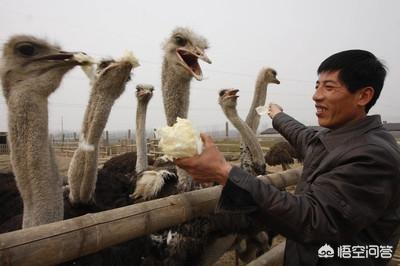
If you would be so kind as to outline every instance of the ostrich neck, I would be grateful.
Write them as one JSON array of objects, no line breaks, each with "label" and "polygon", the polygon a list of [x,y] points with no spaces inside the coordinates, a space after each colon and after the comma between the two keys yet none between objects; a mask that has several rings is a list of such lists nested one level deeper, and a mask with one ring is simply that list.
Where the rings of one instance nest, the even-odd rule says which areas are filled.
[{"label": "ostrich neck", "polygon": [[166,115],[167,121],[167,126],[172,126],[176,121],[177,117],[183,118],[187,118],[188,114],[189,103],[190,89],[190,83],[191,77],[181,75],[177,73],[171,68],[166,60],[164,60],[162,71],[162,90],[164,107]]},{"label": "ostrich neck", "polygon": [[[19,95],[15,94],[11,95],[8,100],[9,110],[9,128],[11,151],[11,160],[13,169],[16,177],[21,186],[27,188],[21,191],[25,203],[30,204],[30,191],[31,185],[25,185],[31,181],[40,182],[36,180],[49,180],[46,182],[57,182],[54,176],[58,173],[53,173],[52,165],[55,165],[50,155],[50,149],[48,135],[48,105],[47,98],[40,95],[27,93]],[[43,192],[47,188],[51,190],[52,186],[49,184],[43,187]],[[49,194],[57,192],[48,191]]]},{"label": "ostrich neck", "polygon": [[96,104],[93,105],[90,115],[91,120],[88,121],[87,136],[84,136],[88,144],[94,145],[98,145],[100,139],[104,129],[106,125],[113,105],[116,100],[106,94],[102,95],[97,95],[96,100]]},{"label": "ostrich neck", "polygon": [[258,164],[262,164],[266,162],[265,161],[261,147],[255,136],[255,135],[248,125],[239,117],[235,108],[223,108],[223,110],[225,114],[230,121],[236,128],[240,133],[243,140],[245,144],[250,150],[252,157],[253,161]]},{"label": "ostrich neck", "polygon": [[247,123],[254,133],[256,133],[259,125],[260,117],[256,112],[255,108],[262,105],[265,105],[267,93],[267,87],[268,83],[262,80],[257,79],[256,85],[255,89],[251,106],[248,114],[245,121]]},{"label": "ostrich neck", "polygon": [[137,173],[142,171],[148,168],[147,151],[147,146],[145,132],[146,117],[148,101],[139,100],[138,103],[136,115],[136,142],[137,152],[136,171]]}]

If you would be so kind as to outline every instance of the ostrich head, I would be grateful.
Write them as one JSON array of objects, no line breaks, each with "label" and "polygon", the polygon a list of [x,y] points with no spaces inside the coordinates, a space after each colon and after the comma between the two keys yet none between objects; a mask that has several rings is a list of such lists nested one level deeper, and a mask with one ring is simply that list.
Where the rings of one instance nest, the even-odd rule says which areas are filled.
[{"label": "ostrich head", "polygon": [[237,104],[237,98],[240,96],[236,95],[239,90],[237,89],[221,89],[219,93],[219,103],[223,109],[229,108],[234,109],[236,108]]},{"label": "ostrich head", "polygon": [[[56,45],[52,45],[45,41],[28,35],[18,35],[10,38],[4,45],[2,63],[0,69],[0,73],[5,96],[8,97],[11,87],[15,89],[28,87],[41,95],[48,96],[58,87],[64,74],[73,67],[80,64],[74,57],[74,53],[62,51],[60,47]],[[24,86],[32,83],[34,80],[34,86]]]},{"label": "ostrich head", "polygon": [[136,96],[138,100],[139,101],[148,103],[147,102],[152,98],[153,94],[154,86],[149,84],[138,84],[136,87]]},{"label": "ostrich head", "polygon": [[[122,89],[124,88],[126,83],[130,80],[131,71],[134,66],[128,61],[116,61],[112,59],[105,59],[100,62],[96,71],[96,75],[95,86],[100,90],[104,90],[108,92],[108,94],[113,93],[117,96],[122,93]],[[109,88],[115,88],[111,92]]]},{"label": "ostrich head", "polygon": [[280,81],[276,78],[277,74],[276,70],[275,70],[271,68],[264,68],[260,70],[259,78],[267,84],[270,83],[280,84]]},{"label": "ostrich head", "polygon": [[167,60],[170,66],[174,68],[177,73],[183,76],[187,76],[189,78],[194,77],[198,80],[202,80],[203,77],[201,68],[198,62],[198,58],[208,63],[212,63],[205,53],[205,51],[208,47],[208,43],[206,39],[201,36],[196,34],[187,28],[179,27],[173,31],[171,35],[164,44],[163,48],[165,52],[165,60]]}]

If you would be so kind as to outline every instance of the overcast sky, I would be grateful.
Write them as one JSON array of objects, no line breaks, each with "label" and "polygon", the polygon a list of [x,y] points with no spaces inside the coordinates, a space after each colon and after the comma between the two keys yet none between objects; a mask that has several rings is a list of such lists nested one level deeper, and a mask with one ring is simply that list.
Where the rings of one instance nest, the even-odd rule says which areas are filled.
[{"label": "overcast sky", "polygon": [[[250,106],[257,74],[262,67],[269,66],[277,70],[281,85],[269,85],[267,102],[278,102],[285,111],[307,125],[317,125],[312,98],[317,77],[316,70],[321,61],[333,53],[349,49],[367,49],[385,62],[389,69],[387,79],[380,98],[369,114],[381,113],[383,121],[400,122],[399,94],[400,78],[400,15],[400,1],[396,0],[343,0],[327,1],[319,0],[241,1],[225,0],[179,1],[175,0],[161,1],[116,1],[104,1],[0,0],[0,46],[12,35],[24,33],[46,38],[61,45],[64,50],[83,51],[94,57],[119,57],[127,50],[131,50],[139,58],[141,66],[134,70],[134,75],[122,96],[118,99],[113,107],[106,130],[119,130],[134,129],[136,108],[135,87],[137,83],[149,83],[155,86],[154,96],[149,105],[147,124],[148,129],[163,127],[166,123],[161,97],[161,69],[162,55],[161,44],[176,26],[186,26],[207,38],[210,44],[207,54],[213,63],[208,65],[201,62],[205,79],[201,82],[193,80],[191,84],[191,98],[189,117],[198,128],[206,130],[223,129],[226,119],[217,102],[218,91],[222,88],[239,88],[238,111],[244,120]],[[62,119],[64,130],[79,131],[90,91],[88,80],[79,67],[65,75],[61,86],[49,99],[49,130],[60,131]],[[0,131],[7,131],[7,110],[4,97],[0,96]],[[261,130],[271,126],[270,119],[264,116],[261,120]]]}]

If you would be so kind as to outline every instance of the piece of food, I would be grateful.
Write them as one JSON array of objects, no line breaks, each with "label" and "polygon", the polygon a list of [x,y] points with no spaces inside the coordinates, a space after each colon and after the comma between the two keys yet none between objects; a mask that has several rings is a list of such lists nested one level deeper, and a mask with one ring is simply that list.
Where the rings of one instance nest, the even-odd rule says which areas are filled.
[{"label": "piece of food", "polygon": [[195,155],[200,154],[202,150],[202,143],[199,132],[195,129],[190,121],[186,119],[182,119],[178,117],[176,122],[172,127],[167,126],[160,129],[157,132],[160,137],[159,146],[161,150],[170,160],[180,158],[187,157],[191,157]]}]

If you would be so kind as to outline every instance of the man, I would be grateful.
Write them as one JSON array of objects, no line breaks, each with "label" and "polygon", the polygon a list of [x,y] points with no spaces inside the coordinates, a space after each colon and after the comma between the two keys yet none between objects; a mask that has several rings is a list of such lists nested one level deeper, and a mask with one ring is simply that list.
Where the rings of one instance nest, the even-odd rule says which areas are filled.
[{"label": "man", "polygon": [[246,211],[258,218],[267,226],[287,237],[284,259],[284,265],[385,265],[396,248],[400,235],[400,151],[395,139],[384,129],[379,115],[367,116],[368,111],[375,103],[381,92],[386,74],[385,66],[371,53],[361,50],[349,50],[332,55],[320,64],[318,71],[318,78],[313,98],[319,123],[324,129],[318,132],[306,127],[282,111],[278,105],[272,103],[269,108],[269,115],[272,119],[274,128],[280,132],[305,158],[302,176],[296,188],[295,195],[280,191],[271,185],[266,184],[237,167],[227,163],[208,135],[201,135],[206,149],[198,156],[176,160],[178,166],[188,171],[194,179],[200,182],[216,181],[224,186],[218,207],[227,210]]}]

